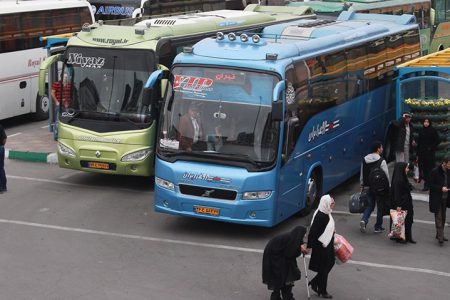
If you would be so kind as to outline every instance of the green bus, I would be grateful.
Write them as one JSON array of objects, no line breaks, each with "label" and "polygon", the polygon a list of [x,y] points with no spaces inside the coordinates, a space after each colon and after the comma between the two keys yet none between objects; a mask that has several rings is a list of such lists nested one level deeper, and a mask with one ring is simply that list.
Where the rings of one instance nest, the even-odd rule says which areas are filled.
[{"label": "green bus", "polygon": [[415,15],[420,28],[421,43],[422,51],[424,55],[445,49],[450,46],[450,0],[355,0],[349,1],[335,0],[325,0],[321,1],[296,2],[292,1],[286,4],[291,7],[306,5],[310,6],[318,15],[326,15],[336,17],[341,12],[345,10],[363,13],[379,13],[396,15],[407,14],[411,14]]},{"label": "green bus", "polygon": [[[137,18],[125,20],[118,25],[105,24],[101,21],[92,25],[84,26],[81,31],[68,40],[64,51],[45,60],[40,66],[39,89],[40,95],[49,94],[55,102],[57,119],[58,161],[60,167],[100,173],[142,176],[150,176],[154,174],[154,152],[155,136],[163,94],[173,59],[185,47],[190,46],[207,36],[215,36],[217,32],[246,31],[259,32],[266,26],[303,18],[316,18],[309,7],[292,8],[279,6],[260,6],[255,4],[247,6],[243,11],[223,10],[156,18]],[[152,88],[144,90],[144,84]],[[62,70],[55,76],[56,70]],[[47,73],[49,78],[46,86]],[[53,82],[52,78],[59,78]]]}]

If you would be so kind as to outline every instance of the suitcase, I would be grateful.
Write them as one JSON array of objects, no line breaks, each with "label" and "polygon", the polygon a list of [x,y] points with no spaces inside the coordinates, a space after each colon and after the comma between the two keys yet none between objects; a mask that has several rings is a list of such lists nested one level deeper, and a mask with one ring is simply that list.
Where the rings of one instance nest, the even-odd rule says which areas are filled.
[{"label": "suitcase", "polygon": [[354,194],[350,197],[349,204],[349,209],[350,213],[363,213],[368,204],[368,200],[367,195],[365,191],[361,192],[359,192]]}]

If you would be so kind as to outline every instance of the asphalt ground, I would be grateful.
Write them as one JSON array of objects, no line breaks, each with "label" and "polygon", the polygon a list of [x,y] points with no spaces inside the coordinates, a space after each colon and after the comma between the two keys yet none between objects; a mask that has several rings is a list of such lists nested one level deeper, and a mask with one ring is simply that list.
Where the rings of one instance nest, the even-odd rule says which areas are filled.
[{"label": "asphalt ground", "polygon": [[[311,216],[303,218],[294,217],[271,229],[245,226],[159,214],[153,211],[153,186],[151,178],[107,176],[62,169],[50,164],[39,164],[7,159],[8,192],[0,195],[0,299],[269,299],[269,292],[261,281],[262,250],[270,238],[299,224],[308,225]],[[412,234],[419,244],[397,244],[387,239],[387,233],[373,233],[374,216],[370,220],[367,233],[363,234],[359,231],[360,216],[347,213],[349,196],[358,189],[358,178],[353,178],[331,192],[337,203],[334,214],[337,232],[345,236],[356,249],[350,263],[335,266],[330,274],[328,291],[337,299],[448,299],[447,287],[450,281],[449,242],[440,247],[435,239],[434,218],[428,211],[428,202],[415,201],[415,221]],[[297,299],[306,299],[304,272],[302,280],[296,283],[294,294]],[[299,258],[299,265],[303,271],[303,261]],[[311,270],[308,275],[311,279],[314,274]]]}]

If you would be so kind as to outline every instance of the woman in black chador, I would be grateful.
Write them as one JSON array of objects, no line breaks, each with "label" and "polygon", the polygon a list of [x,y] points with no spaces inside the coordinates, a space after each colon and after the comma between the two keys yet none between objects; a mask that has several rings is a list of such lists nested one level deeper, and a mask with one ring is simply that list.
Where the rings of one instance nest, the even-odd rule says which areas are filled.
[{"label": "woman in black chador", "polygon": [[435,166],[435,153],[440,141],[439,135],[436,129],[432,125],[430,119],[425,119],[423,122],[423,127],[419,131],[417,147],[418,162],[419,164],[420,178],[424,180],[424,186],[423,190],[428,192],[429,188],[429,176],[431,171]]},{"label": "woman in black chador", "polygon": [[267,285],[269,290],[273,290],[270,300],[294,300],[292,289],[294,282],[300,279],[301,275],[296,259],[302,252],[307,253],[303,240],[306,233],[306,228],[302,226],[296,226],[291,232],[279,235],[271,239],[266,246],[264,250],[262,275],[263,283]]},{"label": "woman in black chador", "polygon": [[327,285],[328,275],[335,263],[334,242],[335,224],[331,213],[335,203],[333,198],[329,195],[324,195],[320,200],[319,206],[314,214],[311,225],[308,237],[308,248],[312,248],[311,261],[310,259],[309,269],[318,273],[310,282],[311,287],[317,294],[323,298],[333,298],[327,291]]},{"label": "woman in black chador", "polygon": [[417,242],[412,239],[412,231],[413,217],[414,215],[412,198],[411,193],[412,185],[408,182],[407,174],[410,170],[409,165],[403,162],[395,163],[392,179],[391,187],[392,205],[392,209],[402,210],[406,210],[407,214],[405,220],[405,241],[396,240],[399,242],[405,243],[407,242],[415,244]]}]

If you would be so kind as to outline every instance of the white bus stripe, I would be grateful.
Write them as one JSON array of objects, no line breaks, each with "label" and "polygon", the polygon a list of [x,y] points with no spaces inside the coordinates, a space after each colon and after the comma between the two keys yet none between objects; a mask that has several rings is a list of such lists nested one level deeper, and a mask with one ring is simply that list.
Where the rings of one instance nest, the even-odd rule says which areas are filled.
[{"label": "white bus stripe", "polygon": [[[263,250],[260,249],[231,246],[220,244],[212,244],[178,240],[128,234],[124,234],[102,231],[78,228],[51,225],[14,220],[0,219],[0,223],[20,225],[32,227],[65,231],[81,233],[95,234],[98,235],[140,240],[173,244],[193,246],[207,248],[227,250],[251,253],[263,254]],[[362,261],[355,261],[351,260],[346,263],[356,265],[397,270],[420,273],[430,274],[439,276],[450,277],[450,273],[428,269],[391,265],[374,263]]]}]

